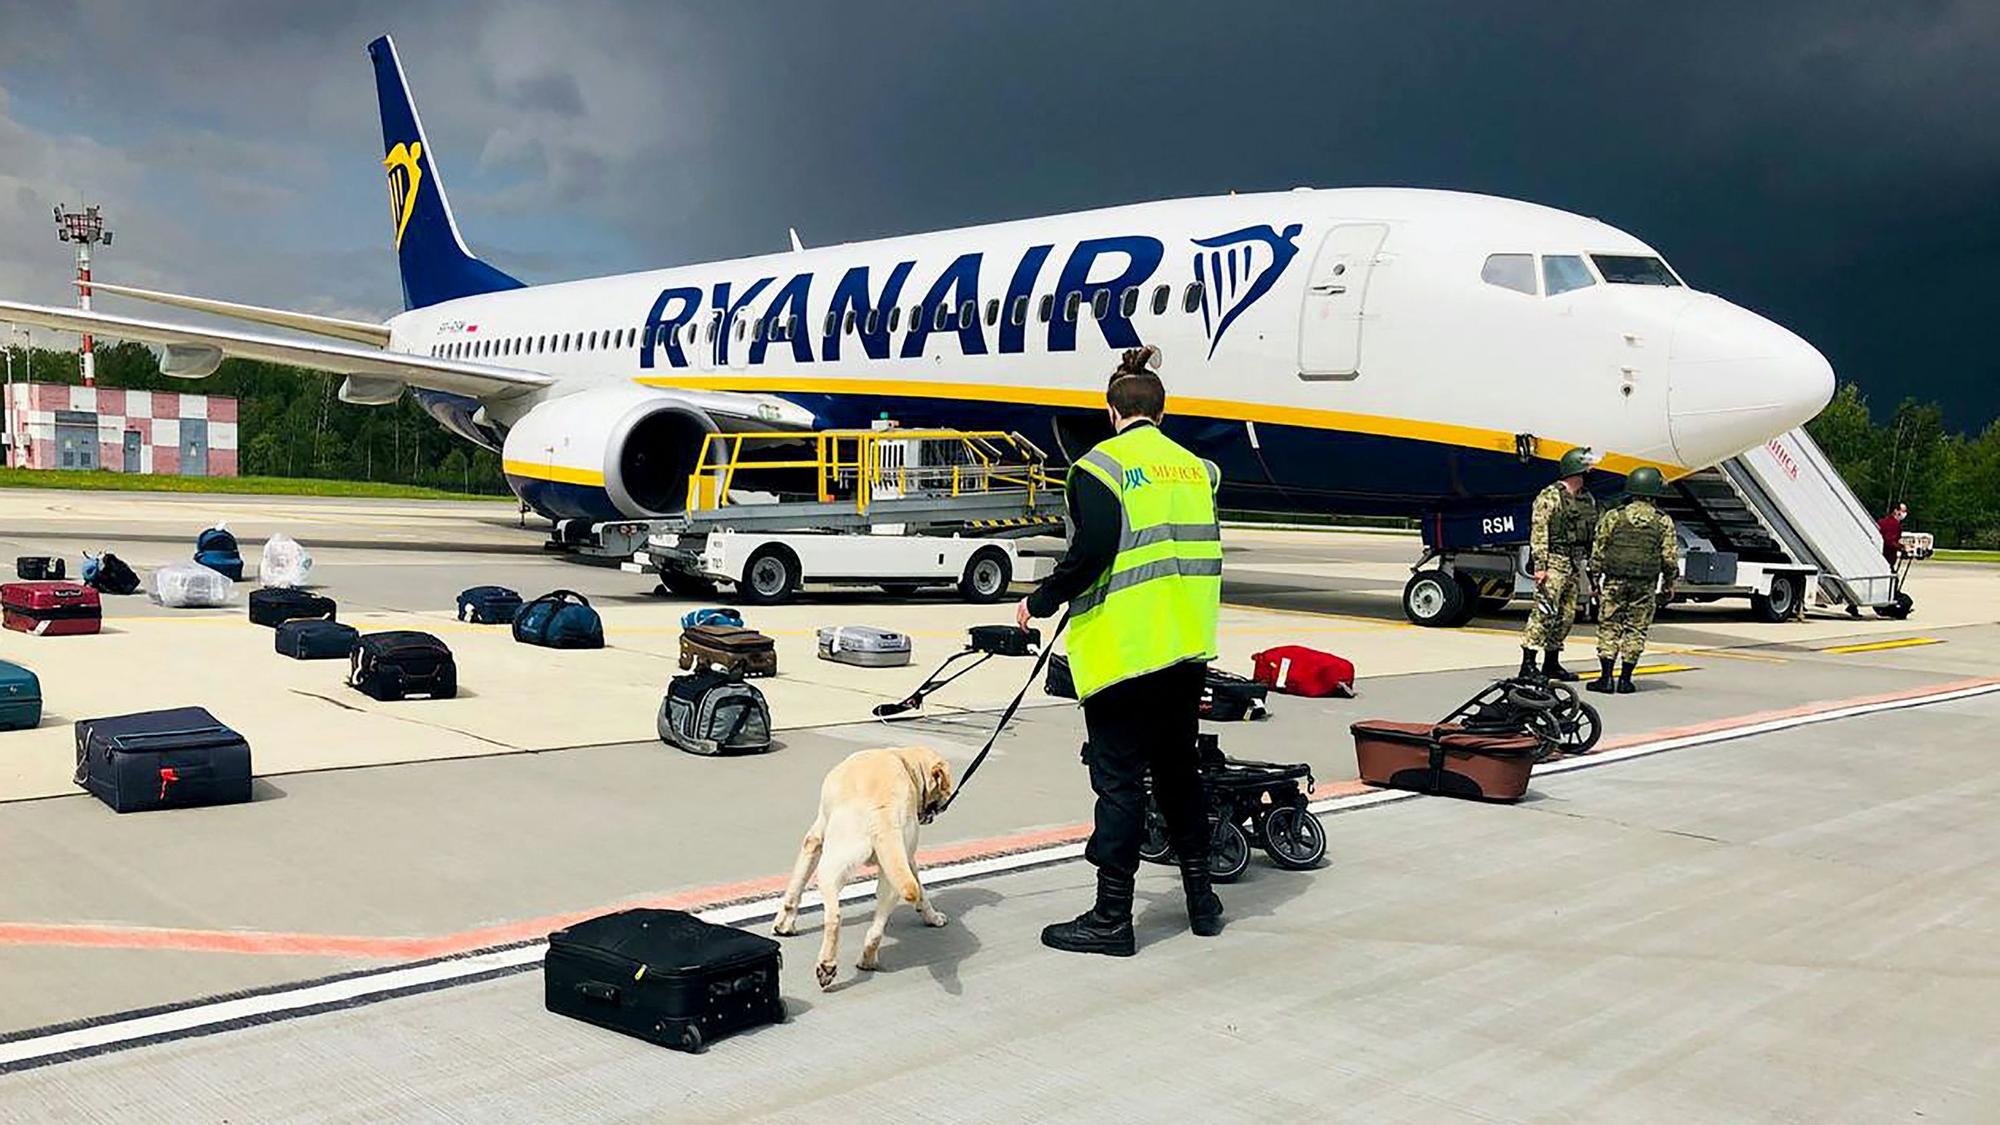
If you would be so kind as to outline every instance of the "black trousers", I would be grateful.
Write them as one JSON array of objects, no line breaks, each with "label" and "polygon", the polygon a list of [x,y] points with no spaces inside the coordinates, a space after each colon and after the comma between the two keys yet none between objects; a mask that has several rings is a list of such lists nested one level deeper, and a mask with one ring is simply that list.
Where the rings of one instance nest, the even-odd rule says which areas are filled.
[{"label": "black trousers", "polygon": [[1150,770],[1157,801],[1178,855],[1207,855],[1210,831],[1197,760],[1198,712],[1206,665],[1188,661],[1104,688],[1083,702],[1088,741],[1083,754],[1096,800],[1093,830],[1086,847],[1086,859],[1101,870],[1135,876],[1139,863],[1139,850],[1144,831],[1145,779]]}]

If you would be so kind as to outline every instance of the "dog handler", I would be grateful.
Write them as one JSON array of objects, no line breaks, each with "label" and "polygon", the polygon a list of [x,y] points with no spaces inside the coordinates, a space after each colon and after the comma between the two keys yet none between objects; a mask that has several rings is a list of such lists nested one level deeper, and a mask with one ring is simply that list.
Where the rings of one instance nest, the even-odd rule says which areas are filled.
[{"label": "dog handler", "polygon": [[1065,490],[1074,531],[1068,551],[1052,575],[1016,608],[1019,625],[1051,615],[1066,601],[1071,610],[1067,655],[1088,731],[1084,757],[1097,801],[1086,857],[1097,869],[1096,905],[1072,921],[1045,927],[1041,941],[1058,950],[1128,956],[1136,951],[1131,911],[1142,836],[1147,772],[1180,863],[1191,929],[1202,937],[1220,933],[1223,906],[1210,887],[1208,819],[1197,766],[1198,708],[1208,662],[1215,659],[1222,553],[1214,499],[1219,470],[1169,439],[1158,427],[1166,404],[1156,348],[1127,350],[1106,391],[1113,434],[1071,465]]}]

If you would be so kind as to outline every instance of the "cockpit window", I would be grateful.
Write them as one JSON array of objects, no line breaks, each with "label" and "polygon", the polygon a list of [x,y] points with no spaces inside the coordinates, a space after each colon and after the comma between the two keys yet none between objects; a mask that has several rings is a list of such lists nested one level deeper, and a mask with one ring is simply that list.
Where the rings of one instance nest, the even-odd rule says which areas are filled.
[{"label": "cockpit window", "polygon": [[1489,255],[1482,268],[1481,279],[1487,283],[1529,295],[1538,295],[1538,289],[1536,280],[1534,256],[1530,254],[1501,253]]},{"label": "cockpit window", "polygon": [[1607,283],[1672,287],[1682,285],[1680,281],[1660,258],[1651,256],[1594,254],[1590,257]]},{"label": "cockpit window", "polygon": [[1546,295],[1553,296],[1593,285],[1595,280],[1581,256],[1547,255],[1542,258],[1544,288]]}]

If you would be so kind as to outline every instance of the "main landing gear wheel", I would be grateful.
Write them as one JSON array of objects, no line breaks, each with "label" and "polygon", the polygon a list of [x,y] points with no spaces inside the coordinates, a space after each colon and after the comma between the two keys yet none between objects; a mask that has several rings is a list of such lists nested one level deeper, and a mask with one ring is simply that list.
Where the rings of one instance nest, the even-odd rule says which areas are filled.
[{"label": "main landing gear wheel", "polygon": [[787,549],[769,545],[754,553],[745,565],[743,576],[736,586],[739,599],[755,605],[775,605],[788,599],[801,582],[800,566],[796,557]]},{"label": "main landing gear wheel", "polygon": [[1317,866],[1326,855],[1327,843],[1323,827],[1316,816],[1296,806],[1287,805],[1272,809],[1265,818],[1263,828],[1265,850],[1275,864],[1288,870],[1306,870]]},{"label": "main landing gear wheel", "polygon": [[1463,623],[1467,597],[1466,590],[1455,577],[1437,569],[1418,571],[1407,583],[1403,592],[1403,609],[1408,620],[1414,624],[1427,627],[1455,627]]},{"label": "main landing gear wheel", "polygon": [[1803,579],[1797,575],[1779,575],[1773,579],[1769,595],[1751,594],[1751,604],[1758,619],[1768,623],[1780,623],[1791,619],[1799,613],[1803,598]]}]

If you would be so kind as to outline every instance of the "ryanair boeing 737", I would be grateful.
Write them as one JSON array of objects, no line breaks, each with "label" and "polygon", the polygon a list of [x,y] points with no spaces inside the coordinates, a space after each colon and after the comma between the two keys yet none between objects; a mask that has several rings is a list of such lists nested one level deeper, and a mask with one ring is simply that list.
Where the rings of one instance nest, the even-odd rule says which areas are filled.
[{"label": "ryanair boeing 737", "polygon": [[1523,202],[1434,190],[1337,189],[1180,199],[821,248],[557,284],[527,285],[473,256],[462,239],[392,42],[371,42],[405,311],[380,325],[96,283],[98,290],[317,336],[326,342],[200,328],[79,310],[0,302],[0,321],[142,342],[159,348],[166,373],[198,379],[234,355],[341,374],[343,401],[385,405],[412,391],[445,427],[501,454],[508,480],[524,501],[549,517],[636,518],[678,513],[705,432],[857,427],[885,413],[906,425],[1017,430],[1072,455],[1100,436],[1104,381],[1120,350],[1146,341],[1162,348],[1174,438],[1221,466],[1224,505],[1280,511],[1420,515],[1533,492],[1566,449],[1592,446],[1609,472],[1653,464],[1673,478],[1710,465],[1804,423],[1830,399],[1833,372],[1818,351],[1779,325],[1686,284],[1651,246],[1602,222]]}]

